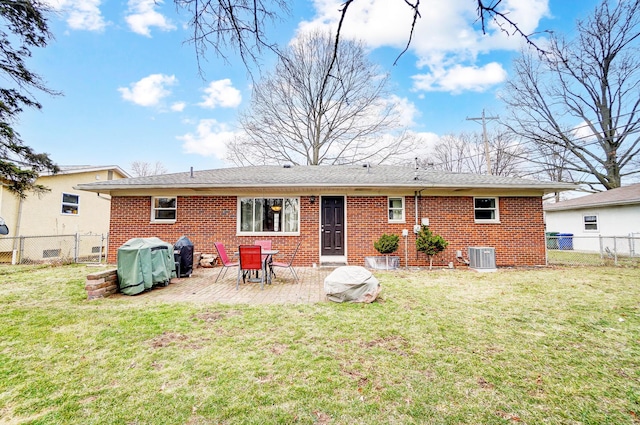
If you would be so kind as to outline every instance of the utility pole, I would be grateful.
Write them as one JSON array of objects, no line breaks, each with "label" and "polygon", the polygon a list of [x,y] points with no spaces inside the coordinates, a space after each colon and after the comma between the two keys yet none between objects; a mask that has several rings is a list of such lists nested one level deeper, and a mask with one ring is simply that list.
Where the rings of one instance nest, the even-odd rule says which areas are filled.
[{"label": "utility pole", "polygon": [[485,155],[487,167],[487,174],[491,175],[492,173],[491,163],[490,156],[489,147],[486,128],[486,120],[495,120],[499,119],[499,116],[491,117],[486,117],[484,108],[482,112],[482,116],[477,118],[471,118],[467,117],[466,120],[470,120],[480,122],[481,119],[483,130],[483,136]]}]

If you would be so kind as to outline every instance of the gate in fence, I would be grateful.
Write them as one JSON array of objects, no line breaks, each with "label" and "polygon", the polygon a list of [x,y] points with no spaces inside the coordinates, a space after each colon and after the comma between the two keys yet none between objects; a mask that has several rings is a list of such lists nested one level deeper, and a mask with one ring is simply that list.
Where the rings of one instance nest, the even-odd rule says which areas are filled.
[{"label": "gate in fence", "polygon": [[558,233],[560,234],[547,234],[546,240],[547,248],[547,258],[548,264],[602,265],[622,265],[640,267],[640,233],[631,233],[627,236],[576,236],[572,234]]},{"label": "gate in fence", "polygon": [[108,235],[98,234],[77,234],[68,235],[27,236],[0,238],[0,263],[11,264],[71,263],[100,263],[105,261],[108,244]]}]

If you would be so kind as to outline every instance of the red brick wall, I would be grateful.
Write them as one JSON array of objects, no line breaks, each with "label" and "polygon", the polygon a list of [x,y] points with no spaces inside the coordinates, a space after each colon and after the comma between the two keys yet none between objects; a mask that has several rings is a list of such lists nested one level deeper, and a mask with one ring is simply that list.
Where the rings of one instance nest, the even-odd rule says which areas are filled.
[{"label": "red brick wall", "polygon": [[[545,264],[545,240],[541,198],[533,197],[499,197],[500,224],[478,224],[474,222],[473,197],[420,197],[418,203],[418,218],[429,218],[429,227],[433,232],[441,236],[450,243],[445,251],[434,258],[434,265],[447,265],[450,261],[457,265],[456,250],[461,250],[466,259],[469,246],[487,246],[494,247],[496,252],[496,262],[498,266],[528,266]],[[416,235],[412,232],[415,221],[415,206],[414,197],[405,197],[405,208],[406,220],[403,224],[388,223],[387,196],[377,197],[347,197],[348,255],[350,264],[364,264],[364,256],[378,255],[372,244],[384,233],[402,234],[402,229],[408,229],[407,249],[405,258],[405,241],[401,237],[399,249],[396,254],[400,257],[401,265],[405,265],[406,257],[409,265],[427,265],[428,261],[426,256],[415,249]]]},{"label": "red brick wall", "polygon": [[[522,266],[541,265],[545,263],[545,242],[541,197],[499,197],[500,224],[474,224],[473,197],[420,197],[418,216],[429,218],[432,231],[444,237],[449,243],[448,248],[434,259],[434,264],[447,265],[450,261],[457,265],[455,257],[456,250],[461,250],[466,258],[468,246],[491,246],[496,248],[496,261],[498,266]],[[264,237],[236,237],[237,205],[235,196],[194,196],[178,197],[177,222],[169,224],[150,222],[151,200],[149,196],[122,197],[114,195],[111,202],[111,211],[109,261],[115,263],[117,248],[132,237],[156,237],[173,244],[181,236],[185,235],[193,242],[196,252],[215,253],[214,242],[223,242],[233,251],[238,244],[250,243]],[[409,230],[407,256],[409,265],[428,265],[427,256],[416,251],[413,227],[415,220],[414,196],[405,197],[406,223],[388,223],[387,196],[348,196],[346,201],[347,221],[347,249],[349,265],[364,265],[364,257],[378,255],[372,244],[384,233],[400,234],[404,228]],[[319,262],[319,222],[320,198],[311,204],[308,196],[301,196],[300,200],[302,245],[296,257],[295,265],[306,266]],[[285,261],[292,253],[300,238],[293,236],[270,236],[274,246],[280,250],[279,259]],[[405,244],[402,236],[397,254],[401,259],[401,265],[405,265]]]},{"label": "red brick wall", "polygon": [[[108,261],[112,263],[116,262],[117,249],[129,239],[134,238],[157,237],[169,243],[175,243],[180,236],[186,236],[194,243],[194,251],[215,254],[214,242],[221,242],[225,244],[229,253],[236,251],[239,244],[251,244],[256,240],[268,238],[263,236],[236,236],[237,220],[237,202],[235,196],[179,196],[177,200],[177,219],[175,223],[151,223],[151,198],[147,196],[124,197],[114,196],[111,201],[111,214]],[[300,237],[294,236],[268,236],[275,248],[279,250],[277,261],[287,261],[293,253],[300,239],[304,241],[296,256],[295,265],[306,266],[318,261],[317,249],[319,241],[318,227],[319,217],[318,201],[311,205],[308,197],[300,197],[301,221],[300,225],[301,231]]]}]

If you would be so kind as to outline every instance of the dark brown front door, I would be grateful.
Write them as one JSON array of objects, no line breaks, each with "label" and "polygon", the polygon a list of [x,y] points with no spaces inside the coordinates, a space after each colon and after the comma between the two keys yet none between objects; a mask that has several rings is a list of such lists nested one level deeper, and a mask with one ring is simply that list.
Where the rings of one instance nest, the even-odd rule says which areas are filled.
[{"label": "dark brown front door", "polygon": [[326,256],[340,256],[344,255],[344,197],[322,197],[322,214],[321,223],[322,238],[321,255]]}]

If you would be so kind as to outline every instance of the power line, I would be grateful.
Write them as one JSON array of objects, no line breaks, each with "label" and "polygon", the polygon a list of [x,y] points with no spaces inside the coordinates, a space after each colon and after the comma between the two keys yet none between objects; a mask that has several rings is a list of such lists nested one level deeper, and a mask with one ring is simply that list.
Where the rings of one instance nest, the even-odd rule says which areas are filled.
[{"label": "power line", "polygon": [[[545,158],[545,153],[532,157],[525,157],[521,155],[516,155],[509,153],[511,156],[522,159],[520,161],[514,162],[514,165],[530,162],[534,163],[536,160]],[[467,156],[463,156],[459,157],[454,161],[462,161],[468,159],[472,159],[476,157],[478,153]],[[595,134],[590,134],[575,138],[572,140],[577,141],[590,138],[595,137]],[[599,144],[599,140],[595,140],[582,145],[580,147],[585,148],[590,146]],[[445,165],[452,162],[443,161],[438,163],[430,163],[429,166],[434,167]],[[625,137],[630,134],[640,133],[640,128],[635,130],[629,131],[624,134]],[[497,154],[497,150],[492,152]],[[579,127],[575,127],[574,129],[581,128]],[[584,125],[586,126],[581,127],[588,127],[588,125]],[[485,149],[485,156],[487,152]]]},{"label": "power line", "polygon": [[486,120],[498,120],[500,116],[490,117],[486,117],[484,107],[482,111],[482,116],[479,118],[471,118],[467,117],[466,120],[470,120],[475,121],[481,120],[482,125],[483,129],[483,137],[484,143],[485,155],[487,166],[487,174],[491,175],[492,173],[491,162],[489,150],[489,146],[486,129]]},{"label": "power line", "polygon": [[[613,117],[610,119],[619,119],[619,118],[638,113],[640,113],[640,110],[635,110],[630,112]],[[592,137],[596,137],[596,133],[573,138],[574,141],[578,141],[583,139],[587,139]],[[583,125],[571,128],[571,131],[575,131],[583,128],[591,128],[591,125],[587,124],[583,124]],[[599,139],[594,141],[581,146],[586,147],[599,143]],[[629,131],[624,134],[625,137],[630,134],[636,133],[640,130],[635,130],[633,131]],[[458,160],[471,159],[477,155],[472,156],[464,157],[459,157]],[[432,163],[429,165],[433,166],[446,164],[446,162],[439,163]],[[477,120],[482,118],[467,118],[467,120]],[[486,116],[485,119],[489,119]],[[483,114],[484,116],[484,109]]]}]

